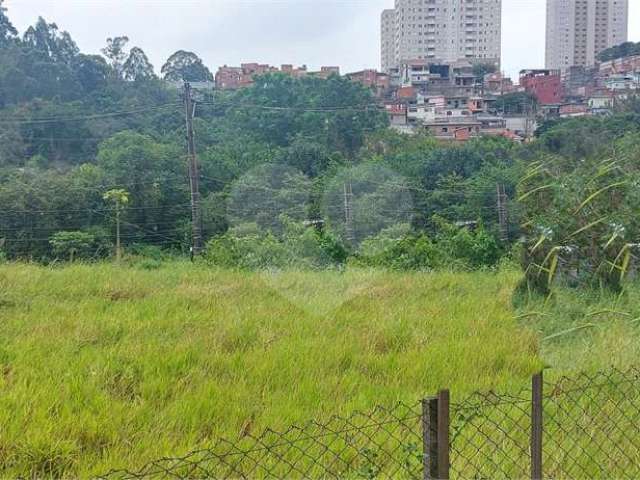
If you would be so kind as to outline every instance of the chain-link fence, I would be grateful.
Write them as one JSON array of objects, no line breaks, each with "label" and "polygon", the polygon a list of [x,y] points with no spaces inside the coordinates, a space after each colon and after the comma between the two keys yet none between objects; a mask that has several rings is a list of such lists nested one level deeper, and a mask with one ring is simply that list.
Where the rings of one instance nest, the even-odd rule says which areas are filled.
[{"label": "chain-link fence", "polygon": [[158,460],[136,471],[113,471],[102,477],[119,479],[156,478],[440,478],[552,478],[557,479],[640,478],[640,371],[634,368],[625,371],[613,370],[592,375],[582,374],[543,383],[541,375],[534,377],[532,385],[514,394],[477,393],[459,402],[449,402],[449,393],[411,405],[399,404],[392,408],[379,408],[367,413],[358,412],[348,417],[334,417],[326,422],[313,422],[281,432],[268,431],[257,437],[249,435],[236,442],[220,441],[211,448],[177,458]]},{"label": "chain-link fence", "polygon": [[581,374],[577,376],[567,377],[545,385],[544,408],[544,432],[543,455],[545,476],[556,479],[593,478],[640,479],[640,371],[635,368],[623,372],[615,370],[593,374]]},{"label": "chain-link fence", "polygon": [[421,478],[422,472],[421,404],[413,405],[399,404],[392,408],[379,407],[368,413],[359,412],[347,417],[336,416],[325,422],[311,422],[301,427],[293,427],[284,432],[267,431],[259,436],[247,435],[239,441],[234,442],[220,441],[210,449],[195,452],[180,458],[165,459],[154,462],[137,471],[116,471],[104,476],[110,478],[129,479],[140,478],[217,478],[221,479],[256,478]]},{"label": "chain-link fence", "polygon": [[524,389],[516,395],[501,395],[494,393],[477,393],[463,401],[451,405],[450,472],[454,478],[515,478],[519,479],[528,477],[531,462],[530,447],[531,415],[531,393],[529,389]]}]

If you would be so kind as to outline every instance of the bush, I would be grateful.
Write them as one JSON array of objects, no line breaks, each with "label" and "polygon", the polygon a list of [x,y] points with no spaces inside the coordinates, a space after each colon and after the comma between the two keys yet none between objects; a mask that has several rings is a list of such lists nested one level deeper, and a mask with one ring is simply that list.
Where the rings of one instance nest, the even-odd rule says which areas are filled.
[{"label": "bush", "polygon": [[164,262],[173,259],[172,255],[161,248],[153,245],[137,244],[132,244],[127,250],[126,260],[129,265],[148,270],[153,270],[161,268]]},{"label": "bush", "polygon": [[427,270],[440,268],[455,269],[468,269],[495,266],[501,257],[501,250],[495,238],[481,227],[474,231],[464,228],[459,228],[436,218],[435,222],[438,226],[438,230],[433,240],[425,234],[398,235],[402,230],[401,226],[395,226],[383,231],[378,235],[364,241],[359,255],[354,264],[372,267],[389,268],[395,270]]},{"label": "bush", "polygon": [[286,230],[283,236],[277,237],[270,233],[262,233],[252,225],[242,225],[208,242],[204,256],[205,260],[212,265],[227,268],[236,268],[253,270],[276,268],[316,269],[338,267],[348,262],[355,266],[419,271],[439,268],[466,269],[494,266],[501,258],[501,250],[495,238],[482,228],[472,231],[455,227],[440,221],[440,230],[433,240],[423,233],[406,234],[410,226],[403,224],[394,225],[363,241],[358,252],[350,256],[344,245],[331,235],[293,223],[285,223]]},{"label": "bush", "polygon": [[598,154],[578,159],[550,156],[532,164],[527,176],[520,182],[519,200],[525,216],[526,247],[522,260],[529,288],[546,294],[559,279],[586,286],[598,286],[620,291],[631,276],[640,254],[640,223],[637,213],[640,209],[638,149],[640,145],[640,134],[633,133],[616,140],[613,157]]},{"label": "bush", "polygon": [[232,231],[208,241],[203,258],[210,264],[226,268],[235,268],[252,270],[297,268],[308,269],[324,268],[337,265],[346,257],[346,253],[336,241],[330,237],[325,237],[312,229],[304,228],[293,230],[289,227],[283,237],[279,238],[271,233],[255,233],[239,235]]},{"label": "bush", "polygon": [[435,245],[425,234],[420,235],[410,235],[400,239],[393,239],[375,238],[367,240],[363,243],[363,252],[352,261],[354,265],[382,268],[388,268],[394,270],[430,270],[437,266],[439,254]]},{"label": "bush", "polygon": [[436,236],[436,241],[440,253],[445,261],[450,262],[464,268],[478,268],[496,266],[502,255],[502,251],[495,237],[489,233],[481,226],[474,230],[463,228],[459,228],[453,225],[446,223],[441,220],[435,220],[438,224],[439,230]]},{"label": "bush", "polygon": [[67,232],[58,232],[51,237],[50,242],[55,256],[68,258],[70,262],[79,259],[89,259],[94,252],[94,248],[96,237],[92,234],[87,232],[77,231],[71,231]]}]

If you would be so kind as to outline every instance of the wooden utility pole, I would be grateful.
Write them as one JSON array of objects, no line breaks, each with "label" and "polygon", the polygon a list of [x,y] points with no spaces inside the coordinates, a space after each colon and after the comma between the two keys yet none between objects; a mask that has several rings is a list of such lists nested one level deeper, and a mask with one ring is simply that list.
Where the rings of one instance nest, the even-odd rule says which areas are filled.
[{"label": "wooden utility pole", "polygon": [[501,240],[506,243],[509,239],[508,213],[507,206],[508,197],[507,197],[505,188],[503,184],[497,183],[497,207]]},{"label": "wooden utility pole", "polygon": [[195,113],[195,105],[193,101],[191,87],[189,83],[185,81],[184,86],[185,109],[186,121],[189,174],[191,195],[192,225],[192,255],[199,255],[202,250],[202,236],[200,206],[199,176],[194,137],[193,120]]}]

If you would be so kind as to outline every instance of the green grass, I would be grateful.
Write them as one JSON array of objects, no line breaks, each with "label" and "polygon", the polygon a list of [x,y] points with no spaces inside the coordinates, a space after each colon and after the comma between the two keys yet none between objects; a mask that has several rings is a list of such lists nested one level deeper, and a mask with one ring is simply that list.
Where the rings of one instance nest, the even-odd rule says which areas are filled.
[{"label": "green grass", "polygon": [[536,331],[540,339],[540,354],[546,364],[564,374],[568,374],[575,370],[586,371],[594,371],[612,366],[622,368],[639,364],[640,352],[640,283],[627,285],[623,293],[617,294],[607,291],[570,289],[566,288],[557,289],[549,298],[539,298],[529,299],[519,310],[522,326]]},{"label": "green grass", "polygon": [[523,382],[539,365],[536,336],[519,327],[509,305],[518,274],[398,274],[357,271],[274,275],[222,272],[175,262],[155,271],[108,265],[50,268],[22,265],[0,266],[0,463],[3,475],[93,475],[117,467],[135,467],[162,456],[184,453],[212,442],[217,437],[237,438],[244,423],[252,417],[255,432],[267,427],[277,427],[402,400],[413,401],[446,386],[460,393]]},{"label": "green grass", "polygon": [[[636,333],[640,291],[634,290],[616,301],[607,295],[594,299],[566,291],[567,301],[536,299],[516,310],[512,295],[521,275],[517,272],[477,273],[396,274],[368,271],[269,274],[226,272],[175,262],[154,270],[104,264],[53,268],[16,264],[0,265],[0,473],[4,476],[92,476],[117,468],[137,468],[159,457],[177,455],[210,445],[220,436],[235,440],[249,419],[255,434],[268,427],[279,429],[308,420],[401,401],[412,402],[447,386],[458,399],[474,390],[520,388],[545,362],[565,370],[582,363],[592,368],[633,361],[639,350]],[[585,315],[598,326],[554,336],[585,322]],[[600,312],[613,302],[625,315]]]}]

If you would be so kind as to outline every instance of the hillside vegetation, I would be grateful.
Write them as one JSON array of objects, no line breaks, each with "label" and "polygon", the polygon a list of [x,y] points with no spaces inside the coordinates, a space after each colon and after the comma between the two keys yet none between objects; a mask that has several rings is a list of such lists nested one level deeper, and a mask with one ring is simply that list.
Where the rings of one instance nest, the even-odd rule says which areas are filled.
[{"label": "hillside vegetation", "polygon": [[[410,136],[391,132],[387,115],[372,90],[339,76],[294,78],[279,73],[256,77],[254,85],[235,91],[201,91],[194,94],[198,106],[194,120],[204,241],[213,242],[212,257],[218,266],[255,267],[241,252],[260,250],[288,265],[289,259],[271,253],[288,249],[300,237],[304,248],[321,250],[322,259],[306,263],[343,265],[349,257],[361,265],[423,270],[453,263],[469,268],[493,267],[524,233],[535,243],[539,229],[546,231],[566,223],[565,218],[552,218],[536,205],[551,198],[559,208],[564,207],[564,174],[586,162],[588,168],[572,180],[572,200],[578,205],[602,188],[633,206],[630,184],[619,182],[636,170],[613,168],[626,156],[633,165],[640,138],[640,102],[630,99],[608,118],[591,117],[541,123],[536,142],[522,145],[503,138],[484,138],[461,144],[444,144],[425,134]],[[212,73],[195,53],[179,50],[156,70],[143,51],[125,36],[106,39],[102,55],[87,55],[59,25],[41,18],[20,35],[0,1],[0,227],[0,257],[48,262],[74,259],[101,260],[114,254],[117,207],[105,198],[106,192],[124,190],[128,200],[120,213],[121,241],[126,250],[150,246],[187,255],[191,244],[191,215],[185,139],[185,116],[180,79],[194,82],[211,81]],[[594,232],[611,237],[613,225],[627,228],[627,237],[618,235],[606,253],[615,257],[638,229],[625,218],[606,218]],[[499,225],[496,185],[504,186],[509,225]],[[283,239],[284,225],[315,225],[317,232],[299,231]],[[583,179],[604,163],[608,174],[585,186]],[[344,211],[346,185],[352,193],[350,226]],[[536,252],[544,259],[557,244],[557,235]],[[588,208],[582,208],[579,223],[598,220]],[[549,176],[529,177],[533,164],[548,170]],[[524,191],[519,181],[526,175],[534,190]],[[519,99],[508,97],[496,108],[507,107]],[[458,226],[478,226],[472,236]],[[528,192],[524,211],[516,200]],[[500,241],[508,227],[508,242]]]}]

